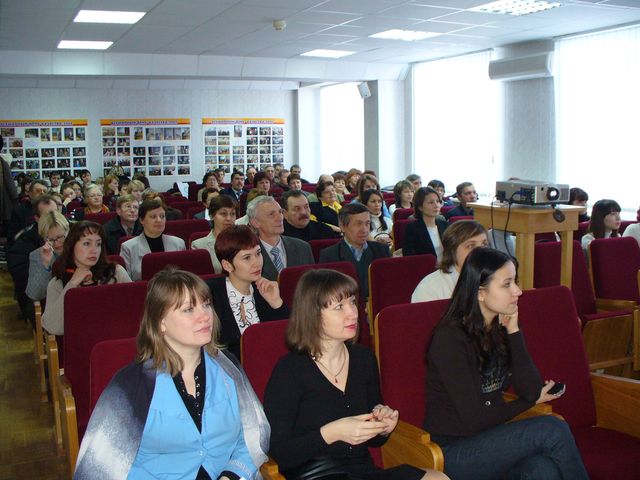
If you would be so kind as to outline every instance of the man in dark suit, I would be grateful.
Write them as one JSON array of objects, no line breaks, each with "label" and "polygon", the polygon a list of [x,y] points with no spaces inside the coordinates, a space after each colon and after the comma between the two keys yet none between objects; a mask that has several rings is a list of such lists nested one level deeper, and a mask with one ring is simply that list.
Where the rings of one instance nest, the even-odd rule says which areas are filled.
[{"label": "man in dark suit", "polygon": [[262,276],[270,280],[277,280],[279,273],[283,268],[314,263],[313,255],[309,244],[301,240],[283,236],[284,229],[282,209],[274,198],[267,196],[259,196],[247,207],[247,214],[250,225],[257,231],[262,245],[263,265]]},{"label": "man in dark suit", "polygon": [[223,195],[227,195],[233,198],[237,201],[239,201],[240,197],[244,192],[243,188],[244,184],[244,175],[241,171],[234,170],[231,176],[231,184],[229,188],[222,189],[220,193]]},{"label": "man in dark suit", "polygon": [[310,219],[311,214],[308,199],[301,190],[291,190],[284,193],[281,199],[281,204],[284,210],[284,235],[288,237],[298,238],[307,242],[311,240],[320,239],[338,238],[339,234],[335,233],[331,228],[324,224]]},{"label": "man in dark suit", "polygon": [[344,206],[339,213],[339,223],[344,236],[343,240],[335,245],[321,250],[319,263],[346,261],[353,263],[358,273],[360,286],[361,298],[366,299],[369,293],[368,282],[368,269],[373,260],[390,256],[389,246],[373,241],[368,241],[370,230],[370,214],[366,206],[358,203],[354,203]]},{"label": "man in dark suit", "polygon": [[470,182],[464,182],[456,186],[456,195],[460,203],[458,206],[448,211],[445,216],[448,221],[451,217],[460,216],[473,216],[473,208],[467,207],[467,203],[475,202],[477,199],[477,193],[474,185]]},{"label": "man in dark suit", "polygon": [[29,192],[29,202],[26,203],[22,202],[15,206],[11,211],[11,215],[7,227],[7,245],[12,245],[18,233],[26,227],[36,221],[34,217],[34,208],[32,207],[39,198],[48,192],[49,188],[45,180],[36,179],[31,184]]},{"label": "man in dark suit", "polygon": [[107,242],[106,248],[109,254],[118,254],[120,238],[126,236],[138,236],[143,230],[138,218],[138,210],[139,206],[135,198],[131,195],[123,195],[117,198],[116,207],[117,216],[112,219],[103,226]]}]

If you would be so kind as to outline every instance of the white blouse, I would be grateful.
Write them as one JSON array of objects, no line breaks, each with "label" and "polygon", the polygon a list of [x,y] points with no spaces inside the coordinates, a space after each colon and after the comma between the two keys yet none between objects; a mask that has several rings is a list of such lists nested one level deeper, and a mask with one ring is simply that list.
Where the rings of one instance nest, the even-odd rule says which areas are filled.
[{"label": "white blouse", "polygon": [[[241,293],[234,287],[229,278],[226,278],[226,288],[231,309],[241,334],[251,325],[260,322],[255,304],[253,286],[250,285],[250,291],[249,295],[244,295]],[[242,319],[241,310],[241,304],[243,304],[245,313],[245,320]]]}]

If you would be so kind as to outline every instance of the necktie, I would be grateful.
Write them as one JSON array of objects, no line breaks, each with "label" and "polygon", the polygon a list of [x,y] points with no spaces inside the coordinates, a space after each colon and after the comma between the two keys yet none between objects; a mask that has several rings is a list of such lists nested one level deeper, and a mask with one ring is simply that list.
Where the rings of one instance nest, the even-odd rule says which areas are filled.
[{"label": "necktie", "polygon": [[271,255],[273,256],[273,260],[274,266],[279,274],[281,270],[282,270],[284,266],[280,255],[280,251],[277,247],[273,247],[271,250]]}]

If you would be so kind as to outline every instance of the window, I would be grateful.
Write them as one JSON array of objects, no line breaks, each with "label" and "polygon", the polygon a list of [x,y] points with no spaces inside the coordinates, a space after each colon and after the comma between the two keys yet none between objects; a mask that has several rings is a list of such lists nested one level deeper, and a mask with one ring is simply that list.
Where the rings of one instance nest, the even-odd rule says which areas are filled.
[{"label": "window", "polygon": [[422,177],[424,186],[431,179],[436,178],[444,182],[448,194],[455,191],[455,186],[464,181],[472,181],[481,196],[492,197],[495,192],[495,182],[502,172],[502,167],[498,158],[500,134],[499,115],[500,111],[499,82],[492,82],[488,76],[488,64],[491,58],[491,51],[419,64],[413,68],[414,142],[414,170]]},{"label": "window", "polygon": [[557,40],[555,51],[556,68],[555,73],[556,118],[557,132],[556,138],[557,178],[559,182],[582,188],[588,192],[591,205],[600,198],[612,198],[620,203],[625,218],[634,218],[639,200],[637,186],[640,163],[640,137],[638,125],[638,117],[640,110],[640,26]]}]

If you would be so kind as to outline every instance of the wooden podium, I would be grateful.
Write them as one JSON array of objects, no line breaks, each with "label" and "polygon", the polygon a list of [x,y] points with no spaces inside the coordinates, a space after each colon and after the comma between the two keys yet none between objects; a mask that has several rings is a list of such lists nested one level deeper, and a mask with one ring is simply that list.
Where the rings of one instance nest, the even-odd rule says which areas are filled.
[{"label": "wooden podium", "polygon": [[515,254],[519,264],[518,274],[519,278],[519,284],[522,289],[533,289],[535,233],[559,232],[562,244],[561,253],[561,284],[571,288],[572,266],[573,231],[578,229],[578,215],[587,209],[579,206],[558,205],[557,208],[566,216],[562,222],[558,222],[553,215],[553,208],[549,206],[536,206],[512,205],[509,213],[509,205],[498,203],[493,204],[476,202],[467,204],[474,208],[474,219],[488,229],[505,230],[516,234],[516,250]]}]

